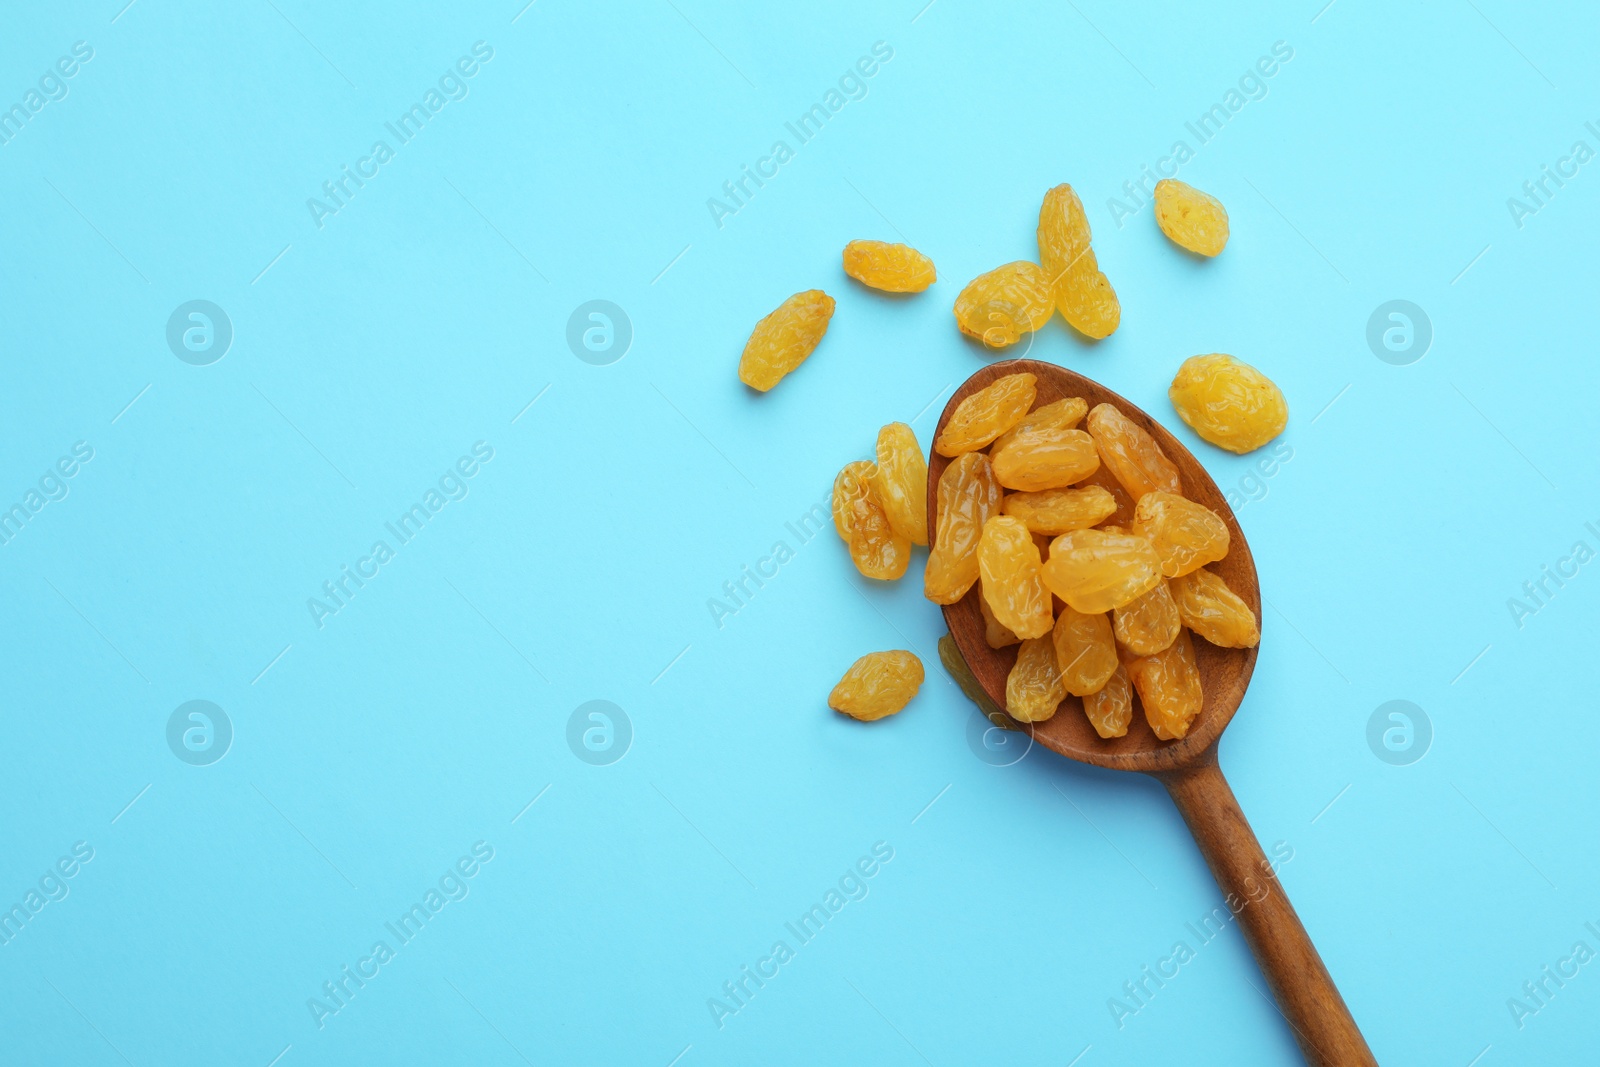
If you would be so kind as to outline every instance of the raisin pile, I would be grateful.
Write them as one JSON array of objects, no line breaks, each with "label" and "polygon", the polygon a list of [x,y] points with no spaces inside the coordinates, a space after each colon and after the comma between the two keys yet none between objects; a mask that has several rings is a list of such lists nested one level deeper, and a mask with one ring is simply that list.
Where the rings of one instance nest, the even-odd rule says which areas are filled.
[{"label": "raisin pile", "polygon": [[[1126,735],[1137,698],[1155,735],[1166,740],[1185,736],[1204,701],[1190,634],[1219,647],[1250,648],[1259,642],[1259,625],[1249,606],[1206,566],[1227,556],[1230,532],[1220,516],[1184,496],[1179,472],[1149,433],[1113,406],[1069,398],[1036,407],[1036,378],[1023,372],[1002,377],[962,401],[932,443],[934,452],[950,459],[936,486],[934,529],[927,525],[927,462],[911,426],[896,421],[879,430],[873,458],[850,461],[837,473],[832,498],[833,524],[860,574],[888,582],[907,574],[915,546],[929,546],[922,582],[927,600],[952,605],[977,586],[989,647],[1020,646],[1006,688],[1006,709],[985,711],[998,726],[1049,719],[1068,695],[1081,698],[1087,719],[1103,739]],[[1092,341],[1108,337],[1121,323],[1121,302],[1093,252],[1091,228],[1076,190],[1063,183],[1044,194],[1036,231],[1038,261],[1016,260],[975,277],[954,299],[958,330],[992,348],[1004,348],[1043,328],[1058,310],[1070,328]],[[1206,441],[1239,454],[1262,446],[1285,430],[1288,414],[1283,393],[1265,374],[1227,354],[1190,357],[1174,377],[1168,396],[1180,417]],[[741,356],[737,376],[752,389],[766,393],[804,362],[821,343],[836,307],[834,298],[817,288],[792,295],[754,327]],[[896,714],[912,699],[923,679],[922,662],[908,650],[868,653],[853,664],[829,695],[830,707],[865,722]],[[1222,253],[1229,237],[1228,214],[1216,197],[1169,178],[1155,187],[1156,225],[1176,245],[1207,258]],[[908,244],[853,239],[842,250],[843,273],[871,290],[900,294],[922,293],[938,281],[934,261]],[[968,694],[981,693],[948,637],[940,656]]]},{"label": "raisin pile", "polygon": [[[1227,556],[1230,530],[1219,515],[1184,496],[1178,470],[1149,433],[1113,406],[1070,398],[1034,409],[1020,402],[1036,393],[1032,374],[1003,376],[958,404],[935,448],[955,458],[942,476],[937,507],[937,530],[961,529],[938,549],[938,583],[931,556],[924,589],[934,602],[950,604],[970,587],[975,570],[990,647],[1020,644],[1006,687],[1006,712],[1022,723],[1050,719],[1068,694],[1082,698],[1087,719],[1101,738],[1124,736],[1131,722],[1135,696],[1157,738],[1183,738],[1201,709],[1204,700],[1190,632],[1222,647],[1253,647],[1259,640],[1259,626],[1251,609],[1207,565]],[[974,472],[985,472],[988,486],[976,508],[955,487],[974,483]],[[1134,505],[1124,522],[1113,522],[1122,508],[1113,488]],[[941,580],[944,575],[961,575],[964,584]]]}]

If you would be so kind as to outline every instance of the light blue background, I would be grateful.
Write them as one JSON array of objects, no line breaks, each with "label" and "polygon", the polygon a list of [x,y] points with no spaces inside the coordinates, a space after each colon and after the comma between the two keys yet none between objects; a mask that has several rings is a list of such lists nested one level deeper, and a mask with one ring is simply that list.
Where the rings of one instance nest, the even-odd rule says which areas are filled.
[{"label": "light blue background", "polygon": [[[0,1027],[9,1064],[266,1064],[1294,1063],[1298,1054],[1236,929],[1207,946],[1119,1030],[1106,1003],[1220,902],[1218,892],[1159,785],[1033,753],[1011,768],[985,765],[963,740],[974,712],[936,664],[941,620],[915,580],[870,586],[831,534],[802,545],[788,530],[888,420],[911,420],[924,443],[947,393],[988,357],[956,334],[948,309],[965,280],[1034,251],[1033,226],[1043,190],[1069,180],[1088,204],[1100,260],[1124,300],[1122,329],[1093,347],[1051,323],[1028,353],[1088,373],[1169,422],[1226,488],[1252,464],[1200,443],[1170,415],[1164,388],[1183,357],[1226,350],[1266,370],[1288,394],[1292,456],[1240,511],[1270,607],[1251,693],[1223,743],[1223,763],[1261,839],[1294,849],[1280,875],[1381,1062],[1498,1065],[1588,1061],[1600,1036],[1600,964],[1589,964],[1519,1029],[1506,1003],[1600,924],[1594,731],[1596,563],[1518,628],[1506,602],[1599,526],[1593,321],[1598,162],[1517,227],[1505,203],[1600,120],[1592,8],[1489,0],[1246,2],[1198,17],[1186,5],[899,3],[750,5],[694,0],[423,5],[78,0],[10,9],[0,41],[0,106],[15,102],[80,39],[95,55],[0,152],[0,497],[7,508],[80,439],[95,455],[0,553],[6,615],[0,903],[17,901],[79,840],[95,855],[0,953]],[[1118,229],[1105,206],[1279,40],[1294,55],[1181,173],[1229,206],[1233,240],[1214,263],[1177,253],[1144,209]],[[809,363],[762,398],[733,375],[749,328],[787,295],[814,286],[839,299],[830,332]],[[495,458],[322,629],[305,604],[480,440]],[[495,858],[321,1030],[306,1005],[479,840]],[[480,39],[494,58],[320,230],[305,206]],[[895,858],[722,1029],[706,1006],[880,840]],[[828,712],[824,694],[857,655],[898,646],[922,656],[929,680],[904,715],[867,728]],[[906,239],[936,259],[940,282],[916,298],[886,299],[844,279],[838,252],[855,237]],[[220,363],[191,367],[166,348],[168,314],[196,297],[226,308],[236,336]],[[190,767],[166,747],[167,716],[191,698],[226,708],[236,736],[220,763]],[[1420,363],[1386,365],[1365,344],[1368,315],[1395,297],[1423,306],[1436,336]],[[635,336],[621,362],[592,367],[567,348],[567,316],[591,298],[623,306]],[[567,748],[568,715],[594,698],[622,706],[636,735],[620,763],[591,767]],[[1391,698],[1417,702],[1436,734],[1421,762],[1391,767],[1367,747],[1367,718]],[[894,57],[804,146],[784,130],[880,40]],[[720,229],[705,202],[782,137],[796,156]],[[719,629],[706,603],[782,539],[796,555]]]}]

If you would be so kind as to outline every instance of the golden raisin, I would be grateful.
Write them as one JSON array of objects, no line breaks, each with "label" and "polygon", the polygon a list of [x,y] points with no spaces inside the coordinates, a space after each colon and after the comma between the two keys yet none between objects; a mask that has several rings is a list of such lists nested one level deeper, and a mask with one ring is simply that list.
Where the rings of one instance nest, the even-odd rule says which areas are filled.
[{"label": "golden raisin", "polygon": [[961,332],[980,340],[989,347],[1000,348],[1016,343],[1023,333],[1035,331],[1047,322],[1054,310],[1051,289],[1038,265],[1027,261],[1017,261],[1004,265],[977,277],[962,290],[955,301],[954,312]]},{"label": "golden raisin", "polygon": [[1144,707],[1146,718],[1157,738],[1168,740],[1184,737],[1203,704],[1201,682],[1188,630],[1180,630],[1179,635],[1168,648],[1152,656],[1132,659],[1126,663],[1126,669]]},{"label": "golden raisin", "polygon": [[1066,487],[1090,475],[1101,464],[1094,441],[1089,434],[1077,429],[1043,429],[1012,436],[1002,445],[998,443],[989,452],[996,477],[1003,487],[1024,491],[1036,491]]},{"label": "golden raisin", "polygon": [[998,649],[1019,643],[1021,639],[996,619],[987,598],[983,596],[980,585],[979,603],[981,612],[985,625],[985,641],[992,649]]},{"label": "golden raisin", "polygon": [[909,563],[911,552],[910,541],[895,534],[874,487],[875,465],[866,461],[857,461],[846,465],[837,476],[833,493],[833,510],[835,527],[847,544],[853,562],[864,576],[882,580],[896,579],[903,575]]},{"label": "golden raisin", "polygon": [[1206,441],[1239,454],[1259,448],[1285,430],[1288,414],[1286,401],[1280,389],[1259,370],[1226,354],[1216,353],[1191,357],[1182,364],[1169,389],[1169,398],[1180,417]]},{"label": "golden raisin", "polygon": [[1036,377],[1030,373],[1019,373],[1004,376],[964,399],[956,408],[937,437],[934,447],[939,454],[952,458],[966,452],[982,449],[1019,422],[1031,410],[1036,394]]},{"label": "golden raisin", "polygon": [[1202,505],[1170,493],[1154,491],[1141,497],[1135,511],[1132,532],[1148,539],[1161,560],[1162,573],[1170,578],[1190,573],[1209,563],[1226,557],[1230,539],[1228,527],[1218,515]]},{"label": "golden raisin", "polygon": [[1112,675],[1100,690],[1083,697],[1083,705],[1086,716],[1098,735],[1103,739],[1125,736],[1132,717],[1132,687],[1125,669],[1119,662]]},{"label": "golden raisin", "polygon": [[883,427],[879,432],[876,447],[877,461],[875,488],[895,533],[919,545],[928,545],[927,520],[927,466],[913,430],[906,423],[894,422]]},{"label": "golden raisin", "polygon": [[1103,521],[1124,526],[1131,525],[1134,508],[1136,503],[1102,460],[1102,464],[1091,476],[1077,484],[1076,488],[1081,490],[1099,488],[1109,493],[1115,503],[1115,510]]},{"label": "golden raisin", "polygon": [[1087,488],[1052,489],[1035,492],[1021,492],[1006,494],[1002,504],[1002,512],[1022,520],[1033,533],[1055,536],[1075,530],[1093,527],[1113,515],[1117,509],[1117,503],[1111,492],[1096,486]]},{"label": "golden raisin", "polygon": [[1160,560],[1149,541],[1139,536],[1087,528],[1062,535],[1052,542],[1048,559],[1043,566],[1043,578],[1048,589],[1078,611],[1092,614],[1120,607],[1155,587],[1161,579]]},{"label": "golden raisin", "polygon": [[936,281],[936,272],[932,260],[908,245],[867,240],[853,240],[846,245],[843,252],[843,268],[848,275],[868,286],[882,291],[901,293],[924,291]]},{"label": "golden raisin", "polygon": [[1057,618],[1052,631],[1052,639],[1064,688],[1069,693],[1082,697],[1098,691],[1112,675],[1119,663],[1110,621],[1104,613],[1087,614],[1076,611],[1070,605],[1063,608]]},{"label": "golden raisin", "polygon": [[825,334],[836,302],[821,290],[809,290],[790,297],[757,324],[745,346],[739,365],[738,378],[747,385],[762,392],[768,391],[809,356]]},{"label": "golden raisin", "polygon": [[936,494],[937,514],[935,535],[925,568],[924,581],[925,597],[938,604],[954,604],[963,597],[979,576],[977,550],[984,522],[1000,510],[1002,491],[994,477],[987,455],[970,451],[958,457],[941,472]]},{"label": "golden raisin", "polygon": [[1158,490],[1181,495],[1181,480],[1176,466],[1166,457],[1153,437],[1109,403],[1101,403],[1089,412],[1086,421],[1087,430],[1094,440],[1101,460],[1136,503],[1147,492]]},{"label": "golden raisin", "polygon": [[1039,553],[1026,527],[1020,520],[1001,515],[991,517],[984,525],[978,552],[983,594],[998,621],[1023,640],[1042,636],[1050,631],[1053,622],[1051,597],[1040,576],[1041,567]]},{"label": "golden raisin", "polygon": [[924,679],[924,669],[918,657],[909,651],[898,650],[870,653],[855,661],[832,690],[828,699],[829,706],[835,710],[862,721],[872,721],[900,712],[915,695]]},{"label": "golden raisin", "polygon": [[1044,405],[1031,411],[1014,426],[995,440],[994,448],[1003,448],[1010,439],[1023,434],[1052,430],[1075,429],[1087,413],[1087,403],[1082,398],[1072,397]]},{"label": "golden raisin", "polygon": [[1154,655],[1171,645],[1182,626],[1179,611],[1166,582],[1162,581],[1149,591],[1112,612],[1114,636],[1131,652],[1140,656]]},{"label": "golden raisin", "polygon": [[1051,718],[1066,695],[1057,665],[1056,655],[1051,639],[1046,635],[1022,641],[1015,664],[1008,675],[1006,687],[1006,710],[1014,718],[1022,722],[1039,722]]},{"label": "golden raisin", "polygon": [[1041,265],[1050,285],[1054,303],[1068,323],[1084,335],[1094,339],[1104,338],[1116,329],[1120,321],[1120,304],[1106,276],[1100,271],[1091,244],[1090,228],[1080,200],[1070,185],[1062,184],[1048,191],[1041,206],[1037,234]]},{"label": "golden raisin", "polygon": [[1176,244],[1192,252],[1209,257],[1217,256],[1225,246],[1229,236],[1228,216],[1221,202],[1214,197],[1178,180],[1165,178],[1155,184],[1154,195],[1156,220],[1163,233]]},{"label": "golden raisin", "polygon": [[1219,647],[1240,648],[1256,647],[1260,638],[1258,622],[1251,608],[1231,590],[1220,576],[1203,567],[1186,575],[1171,580],[1171,589],[1183,624],[1210,643]]}]

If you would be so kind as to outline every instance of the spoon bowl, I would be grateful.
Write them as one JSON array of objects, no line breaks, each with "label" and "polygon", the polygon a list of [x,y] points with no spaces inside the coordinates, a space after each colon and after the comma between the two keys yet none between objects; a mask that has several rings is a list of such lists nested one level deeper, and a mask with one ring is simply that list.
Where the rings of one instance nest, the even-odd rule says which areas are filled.
[{"label": "spoon bowl", "polygon": [[[1257,656],[1257,649],[1222,649],[1197,637],[1193,644],[1203,692],[1203,704],[1184,739],[1160,741],[1137,709],[1124,737],[1101,740],[1087,721],[1080,698],[1068,695],[1049,719],[1021,726],[1040,744],[1074,760],[1106,768],[1147,773],[1161,780],[1187,823],[1309,1064],[1323,1067],[1377,1064],[1275,873],[1279,862],[1268,861],[1217,763],[1217,744],[1242,702]],[[1227,526],[1231,540],[1225,559],[1209,565],[1261,620],[1260,589],[1247,541],[1221,491],[1188,449],[1147,413],[1094,381],[1059,366],[1035,360],[1019,359],[993,363],[971,376],[952,396],[938,419],[935,440],[963,399],[1006,375],[1027,372],[1036,378],[1036,406],[1069,397],[1082,397],[1090,407],[1109,402],[1151,435],[1179,471],[1183,495],[1215,512]],[[995,650],[987,645],[978,583],[959,601],[943,608],[950,634],[979,684],[995,703],[1005,708],[1006,680],[1016,660],[1017,646]],[[951,461],[935,452],[929,460],[929,531],[937,530],[938,479]]]},{"label": "spoon bowl", "polygon": [[[1085,717],[1081,698],[1068,695],[1052,718],[1031,725],[1035,741],[1074,760],[1112,769],[1158,774],[1188,766],[1214,745],[1237,710],[1253,670],[1258,649],[1227,649],[1197,639],[1194,644],[1204,697],[1203,707],[1184,739],[1165,741],[1157,739],[1142,715],[1136,714],[1125,737],[1101,740]],[[1151,435],[1179,470],[1184,496],[1211,509],[1226,523],[1230,537],[1228,555],[1210,566],[1261,620],[1259,587],[1253,559],[1245,538],[1221,491],[1195,457],[1157,421],[1111,390],[1065,368],[1035,360],[1018,359],[992,364],[973,375],[953,395],[939,418],[939,431],[965,398],[1007,375],[1026,372],[1036,376],[1036,407],[1068,397],[1082,397],[1090,408],[1110,402]],[[943,608],[948,628],[982,687],[995,702],[1004,708],[1006,680],[1018,654],[1016,645],[997,650],[986,645],[977,584],[960,600]],[[929,531],[937,529],[937,486],[940,475],[952,460],[933,452],[929,466]]]}]

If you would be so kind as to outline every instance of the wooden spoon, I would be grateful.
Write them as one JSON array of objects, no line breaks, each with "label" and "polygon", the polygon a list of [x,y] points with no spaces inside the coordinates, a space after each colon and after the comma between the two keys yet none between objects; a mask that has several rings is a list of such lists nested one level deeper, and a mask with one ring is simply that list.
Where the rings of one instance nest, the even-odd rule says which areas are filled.
[{"label": "wooden spoon", "polygon": [[[1125,737],[1103,740],[1091,728],[1078,697],[1068,696],[1052,718],[1026,727],[1037,742],[1074,760],[1106,768],[1147,773],[1158,779],[1167,789],[1194,836],[1310,1065],[1346,1067],[1376,1062],[1260,846],[1219,767],[1216,745],[1243,698],[1258,650],[1219,648],[1197,638],[1193,643],[1204,692],[1204,705],[1184,739],[1159,741],[1137,711]],[[951,397],[939,419],[935,438],[962,400],[1005,375],[1027,372],[1037,377],[1037,406],[1068,397],[1082,397],[1091,407],[1107,401],[1150,433],[1180,471],[1184,495],[1216,512],[1230,528],[1230,548],[1225,560],[1210,565],[1261,619],[1260,593],[1252,556],[1244,536],[1222,493],[1192,454],[1151,416],[1101,385],[1057,365],[1020,358],[996,363],[976,372]],[[986,644],[976,585],[960,602],[943,608],[950,633],[981,686],[1003,708],[1007,677],[1016,659],[1017,646],[994,650]],[[937,529],[937,481],[950,460],[934,452],[929,465],[929,530]]]}]

